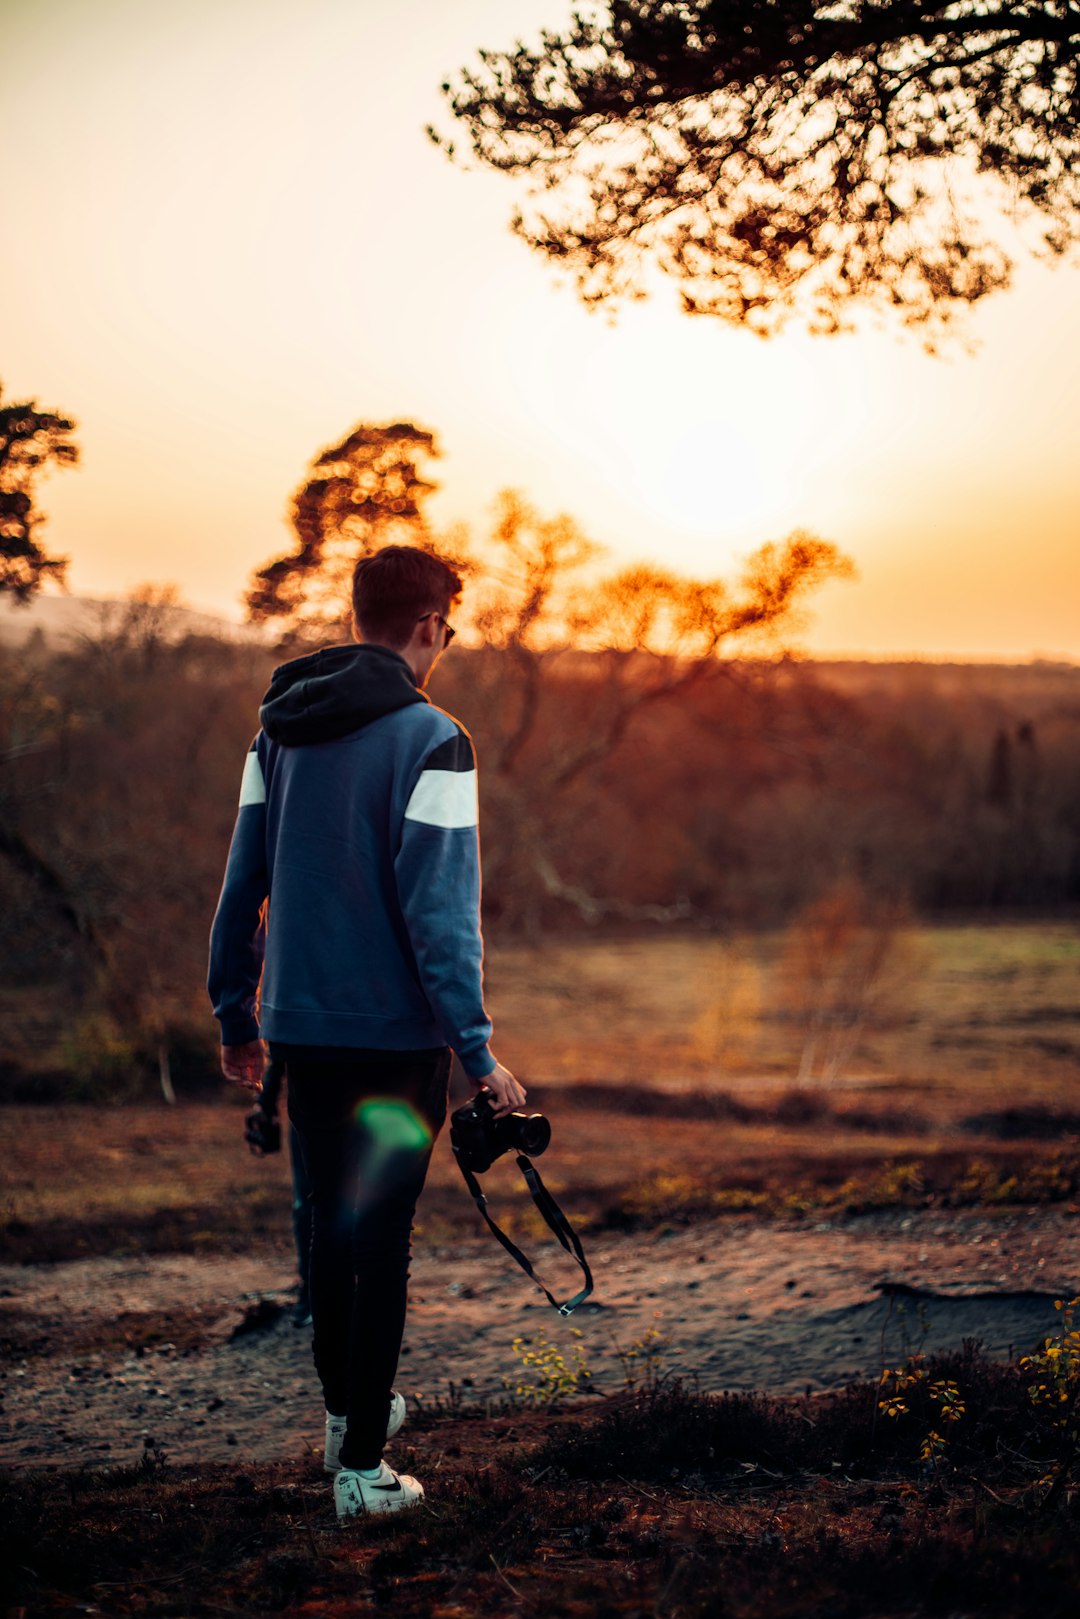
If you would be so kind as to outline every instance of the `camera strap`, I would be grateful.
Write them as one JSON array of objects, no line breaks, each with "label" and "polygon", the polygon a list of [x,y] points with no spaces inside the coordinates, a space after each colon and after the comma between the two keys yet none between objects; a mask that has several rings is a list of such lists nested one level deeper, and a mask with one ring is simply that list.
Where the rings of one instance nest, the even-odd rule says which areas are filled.
[{"label": "camera strap", "polygon": [[575,1259],[583,1272],[585,1285],[571,1298],[560,1304],[540,1279],[527,1256],[499,1227],[488,1211],[486,1197],[472,1171],[466,1167],[455,1149],[455,1156],[470,1192],[481,1214],[498,1241],[543,1293],[554,1309],[564,1317],[568,1316],[593,1292],[593,1279],[580,1240],[561,1209],[545,1186],[539,1173],[528,1157],[522,1154],[515,1159],[536,1206],[565,1251]]}]

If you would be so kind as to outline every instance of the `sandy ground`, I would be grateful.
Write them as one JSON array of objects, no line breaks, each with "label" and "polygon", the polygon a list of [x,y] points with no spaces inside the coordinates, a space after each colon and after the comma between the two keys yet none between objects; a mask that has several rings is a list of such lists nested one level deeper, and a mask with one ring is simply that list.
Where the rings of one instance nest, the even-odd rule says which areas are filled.
[{"label": "sandy ground", "polygon": [[[697,1380],[701,1389],[824,1390],[878,1374],[909,1350],[946,1351],[974,1336],[994,1357],[1026,1352],[1058,1323],[1052,1300],[1080,1293],[1080,1218],[1064,1209],[892,1212],[834,1221],[790,1223],[733,1218],[669,1234],[608,1236],[589,1244],[597,1292],[569,1323],[561,1320],[490,1238],[417,1252],[398,1386],[414,1406],[501,1399],[520,1370],[511,1341],[544,1334],[570,1357],[580,1344],[598,1392],[625,1386],[625,1353],[654,1329],[661,1335],[660,1371]],[[309,1333],[289,1322],[292,1276],[280,1257],[98,1259],[56,1266],[0,1267],[0,1328],[9,1347],[0,1407],[0,1463],[18,1468],[132,1463],[154,1448],[176,1463],[287,1458],[322,1450],[322,1411],[310,1358]],[[569,1293],[577,1274],[551,1245],[536,1249],[537,1268]],[[168,1341],[132,1353],[132,1325],[157,1318]]]}]

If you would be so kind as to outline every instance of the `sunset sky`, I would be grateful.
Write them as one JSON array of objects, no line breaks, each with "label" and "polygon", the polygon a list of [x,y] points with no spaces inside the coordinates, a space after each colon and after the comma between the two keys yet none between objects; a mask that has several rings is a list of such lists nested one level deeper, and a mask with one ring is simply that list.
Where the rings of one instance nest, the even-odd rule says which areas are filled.
[{"label": "sunset sky", "polygon": [[70,556],[74,591],[108,596],[145,581],[176,581],[189,602],[235,617],[250,570],[289,545],[285,506],[315,453],[360,421],[409,420],[436,431],[444,448],[436,520],[482,522],[499,488],[518,487],[547,515],[566,510],[620,562],[648,558],[697,575],[734,572],[746,551],[799,525],[837,542],[857,563],[860,579],[824,589],[802,643],[814,652],[1080,658],[1079,268],[1022,267],[1015,289],[969,315],[964,346],[937,360],[894,331],[815,340],[794,331],[766,343],[718,323],[682,318],[671,286],[612,321],[582,309],[570,287],[508,232],[517,182],[451,166],[423,135],[429,121],[448,127],[438,86],[481,47],[498,48],[568,21],[572,0],[186,0],[182,7],[123,0],[0,0],[0,86],[6,142],[0,374],[7,399],[32,397],[77,419],[84,464],[44,484],[48,548]]}]

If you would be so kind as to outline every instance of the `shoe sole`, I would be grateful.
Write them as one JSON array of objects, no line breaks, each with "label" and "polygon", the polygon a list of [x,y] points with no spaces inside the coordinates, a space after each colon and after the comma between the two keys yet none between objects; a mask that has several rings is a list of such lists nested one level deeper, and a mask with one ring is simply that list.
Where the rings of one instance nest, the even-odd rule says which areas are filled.
[{"label": "shoe sole", "polygon": [[422,1487],[418,1487],[419,1493],[412,1492],[381,1496],[370,1502],[361,1497],[354,1510],[352,1502],[342,1505],[338,1501],[335,1489],[335,1510],[339,1523],[344,1523],[371,1515],[381,1515],[387,1513],[411,1510],[421,1505],[425,1499]]},{"label": "shoe sole", "polygon": [[410,1496],[403,1501],[393,1501],[388,1499],[383,1503],[370,1505],[362,1504],[357,1511],[343,1510],[335,1505],[338,1523],[348,1523],[372,1515],[384,1515],[388,1513],[410,1511],[422,1505],[424,1496]]}]

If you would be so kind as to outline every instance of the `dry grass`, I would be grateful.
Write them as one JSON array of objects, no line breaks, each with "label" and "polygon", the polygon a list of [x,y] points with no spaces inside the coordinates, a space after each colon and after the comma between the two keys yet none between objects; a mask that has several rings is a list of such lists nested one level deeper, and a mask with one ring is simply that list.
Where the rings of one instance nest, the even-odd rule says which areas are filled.
[{"label": "dry grass", "polygon": [[[538,947],[494,940],[487,955],[488,998],[495,1018],[499,1054],[537,1090],[581,1082],[731,1092],[751,1103],[772,1101],[794,1083],[805,1053],[808,1022],[814,1017],[813,985],[792,983],[801,956],[797,931],[720,938],[686,933],[633,938],[548,940]],[[862,1013],[845,1037],[845,1057],[828,1087],[830,1099],[916,1107],[935,1121],[950,1122],[965,1113],[1011,1104],[1069,1105],[1080,1067],[1080,1010],[1075,991],[1080,962],[1080,926],[1072,922],[897,927]],[[0,1016],[4,1032],[0,1084],[6,1061],[56,1077],[70,1056],[50,992],[0,987]]]},{"label": "dry grass", "polygon": [[[547,1183],[582,1229],[634,1229],[738,1213],[796,1216],[822,1210],[843,1213],[877,1208],[1073,1202],[1080,1196],[1080,1162],[1073,1114],[1045,1111],[1038,1116],[1049,1139],[1003,1141],[953,1128],[897,1128],[894,1111],[850,1113],[792,1091],[755,1109],[723,1092],[701,1099],[681,1095],[659,1104],[651,1092],[617,1093],[601,1088],[555,1089],[537,1099],[554,1117],[556,1147],[544,1165]],[[105,1254],[246,1252],[253,1246],[288,1251],[292,1243],[287,1154],[255,1160],[242,1143],[243,1099],[230,1091],[215,1102],[94,1108],[79,1106],[0,1108],[5,1187],[0,1217],[0,1258],[18,1262],[67,1260]],[[474,1235],[476,1216],[444,1139],[439,1144],[420,1211],[420,1233],[435,1242]],[[539,1218],[527,1203],[500,1216],[517,1233],[542,1234]],[[513,1168],[499,1165],[492,1177],[491,1191],[513,1178]]]},{"label": "dry grass", "polygon": [[279,1612],[331,1616],[390,1612],[404,1619],[457,1619],[475,1615],[565,1615],[569,1619],[708,1619],[720,1613],[735,1619],[852,1619],[869,1614],[906,1619],[976,1613],[983,1619],[1072,1619],[1080,1565],[1076,1504],[1067,1489],[1051,1500],[1038,1480],[1054,1447],[1037,1425],[1017,1371],[983,1364],[970,1353],[930,1369],[960,1379],[968,1402],[966,1438],[930,1471],[913,1460],[918,1434],[875,1421],[876,1389],[864,1384],[814,1402],[701,1396],[677,1387],[614,1398],[598,1410],[429,1418],[401,1459],[427,1482],[428,1502],[416,1513],[336,1528],[325,1482],[297,1464],[179,1470],[152,1453],[141,1469],[12,1477],[0,1483],[3,1530],[0,1559],[9,1611],[23,1619],[62,1612],[178,1616]]},{"label": "dry grass", "polygon": [[[498,944],[489,954],[490,998],[505,1060],[537,1083],[580,1081],[730,1089],[753,1100],[789,1087],[798,1071],[806,1032],[792,1011],[790,987],[783,978],[791,936],[767,933],[719,940],[696,936],[546,944],[539,949]],[[1075,1089],[1080,1057],[1080,1007],[1075,992],[1080,960],[1080,927],[1072,923],[980,924],[900,929],[887,992],[860,1030],[836,1086],[846,1094],[902,1097],[943,1119],[1009,1101],[1062,1103]]]},{"label": "dry grass", "polygon": [[[918,981],[905,980],[906,1014],[862,1032],[849,1070],[830,1085],[794,1085],[801,1031],[788,1020],[770,1016],[769,974],[778,972],[788,940],[756,939],[736,946],[697,938],[556,944],[537,950],[503,948],[494,955],[490,974],[501,1052],[530,1084],[530,1102],[554,1118],[557,1150],[545,1166],[552,1189],[583,1225],[624,1227],[737,1211],[795,1214],[813,1209],[1073,1199],[1078,1189],[1076,1076],[1080,1013],[1074,994],[1080,935],[1067,925],[919,930],[901,954],[928,963]],[[60,1259],[100,1253],[242,1251],[255,1241],[289,1248],[287,1158],[252,1159],[240,1139],[248,1098],[230,1090],[211,1101],[96,1108],[83,1105],[0,1107],[0,1150],[5,1166],[0,1251],[17,1259]],[[426,1233],[438,1240],[472,1231],[473,1215],[444,1144],[436,1157],[421,1216]]]}]

